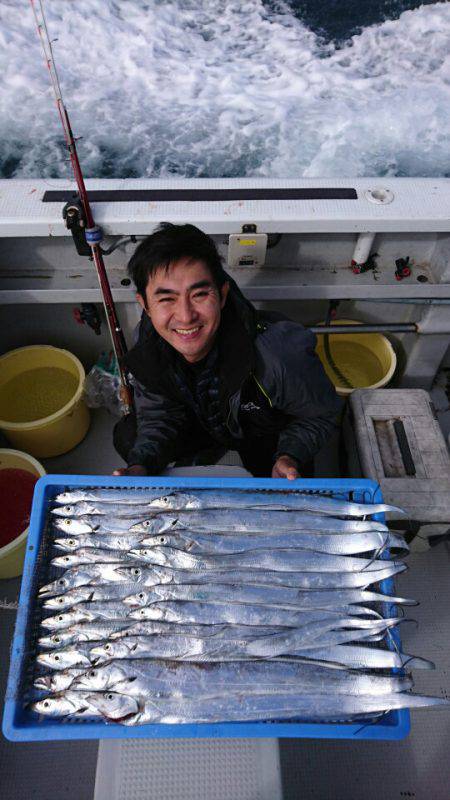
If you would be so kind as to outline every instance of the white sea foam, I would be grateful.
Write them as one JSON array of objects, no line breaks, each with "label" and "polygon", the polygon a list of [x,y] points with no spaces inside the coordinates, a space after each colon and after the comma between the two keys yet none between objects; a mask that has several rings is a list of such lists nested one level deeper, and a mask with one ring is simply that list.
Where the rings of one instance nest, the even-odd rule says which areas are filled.
[{"label": "white sea foam", "polygon": [[[78,148],[86,176],[270,176],[449,175],[450,61],[450,4],[438,3],[402,13],[399,19],[368,27],[341,49],[323,42],[294,16],[286,4],[271,12],[260,0],[78,0],[47,0],[45,7],[54,48],[63,93],[75,133],[84,136]],[[5,175],[54,177],[69,175],[60,127],[28,0],[2,0],[0,7],[0,157]]]}]

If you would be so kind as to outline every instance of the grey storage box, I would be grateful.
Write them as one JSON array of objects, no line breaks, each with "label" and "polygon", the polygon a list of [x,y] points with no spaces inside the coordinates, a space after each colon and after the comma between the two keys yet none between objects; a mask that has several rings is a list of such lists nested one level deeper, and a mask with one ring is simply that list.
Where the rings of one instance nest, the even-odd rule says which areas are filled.
[{"label": "grey storage box", "polygon": [[349,412],[345,427],[345,434],[349,456],[350,477],[372,478],[380,484],[385,502],[401,506],[407,513],[404,522],[396,520],[395,527],[415,535],[413,549],[426,549],[428,537],[446,534],[450,528],[450,459],[445,440],[436,417],[430,396],[426,391],[413,389],[385,389],[373,390],[357,389],[350,395]]}]

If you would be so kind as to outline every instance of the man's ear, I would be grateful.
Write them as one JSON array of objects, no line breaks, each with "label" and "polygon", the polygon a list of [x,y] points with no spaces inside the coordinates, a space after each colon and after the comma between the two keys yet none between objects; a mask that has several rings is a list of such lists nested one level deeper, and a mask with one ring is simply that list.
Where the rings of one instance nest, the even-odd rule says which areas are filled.
[{"label": "man's ear", "polygon": [[142,310],[150,316],[149,313],[149,312],[145,305],[144,299],[140,293],[136,293],[136,299],[139,305],[141,306]]},{"label": "man's ear", "polygon": [[227,298],[230,287],[230,285],[228,281],[221,286],[220,291],[221,304],[221,308],[222,310],[224,306]]}]

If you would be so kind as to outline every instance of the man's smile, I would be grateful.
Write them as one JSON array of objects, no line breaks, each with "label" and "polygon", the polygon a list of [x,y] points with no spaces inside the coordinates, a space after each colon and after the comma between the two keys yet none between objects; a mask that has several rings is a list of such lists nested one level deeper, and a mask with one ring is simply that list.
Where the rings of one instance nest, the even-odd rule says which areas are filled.
[{"label": "man's smile", "polygon": [[197,326],[189,329],[183,328],[174,328],[174,331],[185,339],[192,339],[196,337],[200,330],[201,330],[202,326]]}]

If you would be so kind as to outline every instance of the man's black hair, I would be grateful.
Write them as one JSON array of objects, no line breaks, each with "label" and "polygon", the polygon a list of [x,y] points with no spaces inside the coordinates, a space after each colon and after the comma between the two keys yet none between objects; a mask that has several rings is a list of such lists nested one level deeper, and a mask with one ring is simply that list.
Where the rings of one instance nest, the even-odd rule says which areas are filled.
[{"label": "man's black hair", "polygon": [[227,276],[222,266],[222,262],[214,242],[209,236],[193,225],[189,224],[178,225],[162,222],[155,231],[139,244],[128,264],[128,272],[134,283],[137,291],[142,297],[147,307],[146,288],[150,277],[161,267],[167,270],[171,264],[185,258],[204,262],[211,274],[214,283],[219,290],[226,281]]}]

